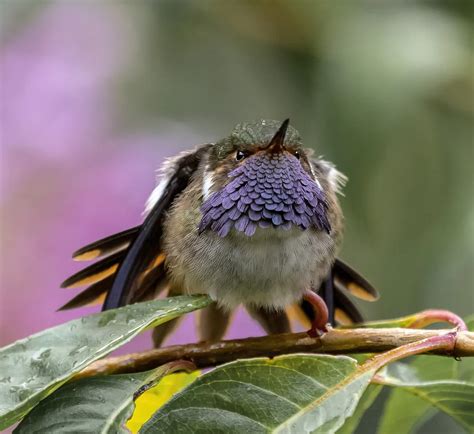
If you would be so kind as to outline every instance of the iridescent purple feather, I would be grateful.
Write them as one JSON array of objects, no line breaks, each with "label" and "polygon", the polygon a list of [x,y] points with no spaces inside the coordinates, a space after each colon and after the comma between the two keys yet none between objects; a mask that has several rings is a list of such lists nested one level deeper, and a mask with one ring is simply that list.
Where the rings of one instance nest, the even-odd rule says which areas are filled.
[{"label": "iridescent purple feather", "polygon": [[315,182],[302,167],[297,158],[287,153],[269,154],[260,153],[248,158],[245,162],[229,174],[231,181],[219,191],[212,194],[204,203],[201,208],[203,216],[199,226],[200,233],[207,229],[214,231],[221,237],[225,237],[232,228],[251,236],[255,233],[257,226],[262,228],[273,227],[289,230],[293,224],[304,230],[312,227],[329,233],[331,229],[327,217],[327,204],[323,192]]}]

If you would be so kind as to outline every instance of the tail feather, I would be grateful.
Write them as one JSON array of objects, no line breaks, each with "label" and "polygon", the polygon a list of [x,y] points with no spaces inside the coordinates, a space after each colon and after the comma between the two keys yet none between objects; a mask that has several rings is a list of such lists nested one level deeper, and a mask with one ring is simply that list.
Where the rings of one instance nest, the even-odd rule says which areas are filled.
[{"label": "tail feather", "polygon": [[95,283],[104,279],[114,274],[118,268],[119,265],[125,256],[125,251],[120,251],[87,267],[71,276],[61,284],[61,288],[74,288]]},{"label": "tail feather", "polygon": [[155,298],[167,287],[168,282],[165,265],[164,260],[157,265],[153,265],[153,268],[149,268],[143,272],[139,278],[141,282],[137,286],[137,290],[127,298],[127,303],[133,303],[141,301],[150,300]]},{"label": "tail feather", "polygon": [[355,305],[340,288],[336,282],[334,288],[335,315],[336,321],[341,325],[348,325],[356,323],[363,323],[363,317],[359,310]]},{"label": "tail feather", "polygon": [[284,310],[270,310],[262,308],[258,308],[251,306],[246,306],[246,309],[252,318],[256,320],[268,334],[272,334],[287,333],[291,331],[288,313]]},{"label": "tail feather", "polygon": [[86,289],[78,294],[73,298],[57,310],[61,311],[87,306],[91,306],[95,305],[100,304],[105,300],[106,293],[111,287],[113,283],[114,276],[112,275],[90,286]]},{"label": "tail feather", "polygon": [[342,287],[351,294],[360,299],[371,302],[375,301],[379,298],[379,294],[377,290],[362,276],[351,267],[339,259],[336,260],[333,266],[334,284],[337,284]]},{"label": "tail feather", "polygon": [[217,303],[213,303],[197,312],[197,330],[200,341],[207,342],[216,342],[222,339],[226,332],[231,319],[232,313],[230,310],[224,309],[217,305]]},{"label": "tail feather", "polygon": [[96,241],[81,248],[74,252],[72,256],[75,261],[87,261],[115,253],[116,251],[125,249],[135,237],[138,233],[140,227],[136,226],[121,232],[117,233]]},{"label": "tail feather", "polygon": [[[100,261],[84,269],[67,279],[61,286],[71,288],[83,285],[88,283],[92,285],[81,292],[58,310],[65,310],[90,305],[94,305],[102,303],[105,299],[107,293],[111,288],[115,278],[118,265],[125,255],[125,252],[119,252],[114,255]],[[165,255],[160,252],[155,258],[148,268],[139,277],[139,283],[137,286],[137,290],[134,294],[130,294],[130,298],[126,303],[133,303],[155,298],[164,287],[166,282]]]},{"label": "tail feather", "polygon": [[[363,322],[363,317],[358,308],[346,294],[346,292],[354,296],[367,301],[375,301],[379,295],[376,289],[364,278],[351,267],[339,259],[336,259],[328,279],[324,281],[318,291],[321,296],[326,299],[329,291],[331,303],[327,304],[330,311],[330,319],[332,313],[334,320],[330,322],[342,325],[346,325]],[[307,321],[299,321],[303,324],[312,323],[314,319],[314,311],[312,306],[306,301],[302,301],[297,310],[299,319],[302,315]],[[332,275],[332,285],[327,282]]]}]

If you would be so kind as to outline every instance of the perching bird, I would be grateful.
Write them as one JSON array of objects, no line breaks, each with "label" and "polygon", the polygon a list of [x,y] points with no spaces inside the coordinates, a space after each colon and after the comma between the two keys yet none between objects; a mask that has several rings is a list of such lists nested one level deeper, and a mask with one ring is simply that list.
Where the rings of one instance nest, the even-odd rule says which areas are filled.
[{"label": "perching bird", "polygon": [[[268,333],[289,332],[288,308],[293,307],[311,319],[311,335],[324,332],[327,321],[344,323],[362,321],[361,315],[346,293],[371,301],[378,297],[376,290],[355,271],[336,257],[341,244],[343,231],[343,215],[336,195],[344,185],[346,178],[330,163],[312,156],[312,151],[303,147],[299,134],[287,121],[262,121],[237,125],[229,136],[213,144],[206,144],[180,154],[164,163],[160,180],[146,204],[146,218],[141,225],[92,243],[74,252],[73,259],[80,261],[101,258],[97,262],[68,278],[61,287],[90,286],[61,308],[66,309],[87,305],[105,299],[103,310],[158,297],[165,289],[168,296],[183,294],[208,294],[215,302],[201,311],[198,327],[201,341],[217,341],[224,335],[232,311],[242,304]],[[157,347],[175,326],[177,319],[155,328],[154,341]]]}]

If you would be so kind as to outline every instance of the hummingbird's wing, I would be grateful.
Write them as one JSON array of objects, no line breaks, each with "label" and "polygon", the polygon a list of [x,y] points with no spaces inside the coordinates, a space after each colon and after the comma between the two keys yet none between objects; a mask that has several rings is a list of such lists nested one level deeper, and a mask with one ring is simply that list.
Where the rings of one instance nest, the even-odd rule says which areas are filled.
[{"label": "hummingbird's wing", "polygon": [[189,184],[191,177],[198,167],[203,155],[210,145],[203,145],[195,150],[182,153],[166,162],[162,169],[162,179],[148,200],[146,209],[148,213],[142,225],[132,228],[97,241],[80,249],[73,254],[74,260],[87,260],[106,257],[63,281],[62,287],[75,287],[89,284],[89,287],[59,309],[66,309],[99,303],[105,299],[103,310],[110,309],[148,298],[156,293],[155,288],[165,286],[159,284],[167,278],[164,263],[165,256],[161,251],[162,219],[164,215],[175,199]]},{"label": "hummingbird's wing", "polygon": [[73,259],[80,261],[86,261],[101,258],[105,258],[78,272],[71,276],[62,283],[60,287],[67,288],[74,288],[88,284],[91,285],[57,310],[64,310],[93,305],[102,304],[105,300],[106,293],[111,289],[115,276],[116,270],[125,257],[127,248],[139,232],[140,226],[137,226],[96,241],[85,246],[73,253]]}]

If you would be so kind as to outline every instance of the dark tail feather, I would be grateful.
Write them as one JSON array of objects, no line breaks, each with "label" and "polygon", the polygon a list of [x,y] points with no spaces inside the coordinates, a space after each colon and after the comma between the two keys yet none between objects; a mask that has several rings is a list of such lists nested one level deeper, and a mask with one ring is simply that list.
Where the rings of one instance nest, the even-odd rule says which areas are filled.
[{"label": "dark tail feather", "polygon": [[[333,290],[334,292],[334,324],[331,325],[348,325],[363,322],[363,318],[357,307],[354,304],[341,290],[334,286]],[[312,323],[314,319],[314,311],[312,306],[306,301],[302,301],[299,306],[310,323]]]},{"label": "dark tail feather", "polygon": [[217,303],[213,303],[197,312],[197,324],[198,335],[201,342],[216,342],[222,339],[226,332],[231,319],[232,313],[230,310],[224,309],[218,306]]},{"label": "dark tail feather", "polygon": [[76,273],[64,281],[61,285],[62,288],[72,288],[92,284],[102,280],[114,274],[118,268],[119,265],[125,256],[126,252],[124,251],[120,251],[107,257]]},{"label": "dark tail feather", "polygon": [[334,274],[332,269],[328,276],[322,283],[318,292],[323,299],[327,307],[328,311],[328,321],[333,327],[335,324],[335,310],[334,287],[333,278]]},{"label": "dark tail feather", "polygon": [[60,311],[67,310],[80,307],[93,305],[100,304],[105,300],[106,292],[112,287],[114,276],[112,275],[90,286],[58,309]]},{"label": "dark tail feather", "polygon": [[153,268],[147,269],[140,278],[142,280],[137,287],[137,290],[131,295],[130,299],[127,299],[127,304],[141,301],[150,300],[156,298],[159,294],[166,287],[167,281],[165,265],[164,260],[156,265],[152,264]]},{"label": "dark tail feather", "polygon": [[340,325],[348,325],[356,323],[363,323],[363,317],[359,310],[355,305],[345,294],[336,283],[334,286],[335,321]]},{"label": "dark tail feather", "polygon": [[136,226],[121,232],[112,235],[96,241],[81,248],[74,252],[72,256],[75,261],[86,261],[96,259],[103,256],[109,255],[119,250],[125,249],[137,235],[140,227]]},{"label": "dark tail feather", "polygon": [[333,268],[334,283],[356,297],[366,301],[376,301],[379,297],[379,293],[368,281],[351,267],[339,259],[336,259]]},{"label": "dark tail feather", "polygon": [[[379,297],[378,293],[372,285],[364,278],[347,264],[337,258],[327,279],[322,282],[318,292],[324,300],[328,308],[330,325],[341,324],[339,325],[346,325],[363,322],[363,318],[359,310],[356,306],[345,293],[346,291],[357,297],[367,301],[374,301]],[[314,311],[312,306],[306,301],[302,301],[300,307],[306,317],[312,323],[314,319]]]},{"label": "dark tail feather", "polygon": [[[143,274],[140,278],[141,280],[137,291],[127,303],[133,303],[155,298],[165,286],[166,280],[166,274],[163,255],[157,257],[147,270]],[[66,310],[89,305],[99,304],[103,302],[107,293],[112,287],[115,277],[115,272],[110,275],[96,282],[77,295],[67,303],[57,310]],[[66,281],[67,284],[71,278]]]},{"label": "dark tail feather", "polygon": [[258,308],[250,306],[246,306],[246,309],[249,313],[251,317],[257,321],[268,334],[272,334],[287,333],[291,331],[290,323],[287,312],[283,310],[270,310],[263,308]]}]

